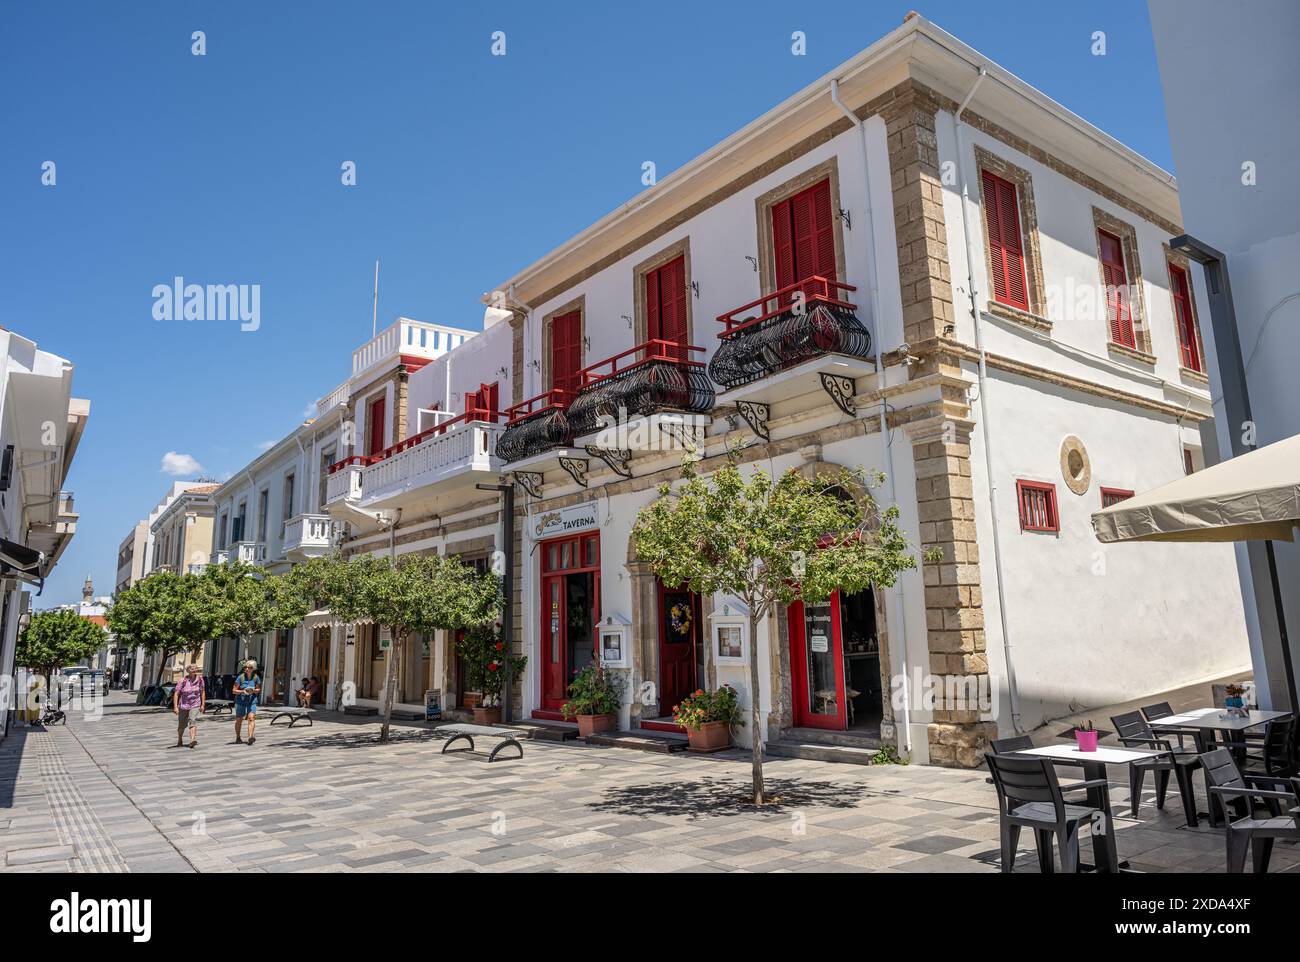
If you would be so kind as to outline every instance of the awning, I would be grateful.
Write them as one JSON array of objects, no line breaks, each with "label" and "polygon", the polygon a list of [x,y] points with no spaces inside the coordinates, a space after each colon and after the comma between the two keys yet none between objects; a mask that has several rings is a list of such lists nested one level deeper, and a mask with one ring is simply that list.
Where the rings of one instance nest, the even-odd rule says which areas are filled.
[{"label": "awning", "polygon": [[1135,541],[1226,542],[1253,540],[1294,540],[1294,528],[1300,524],[1300,434],[1223,462],[1126,500],[1091,516],[1097,538],[1103,542]]}]

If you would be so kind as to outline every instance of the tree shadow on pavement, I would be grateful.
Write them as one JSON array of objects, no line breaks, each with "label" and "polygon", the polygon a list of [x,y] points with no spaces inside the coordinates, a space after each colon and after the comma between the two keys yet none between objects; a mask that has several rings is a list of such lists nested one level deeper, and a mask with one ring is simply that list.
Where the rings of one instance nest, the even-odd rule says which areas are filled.
[{"label": "tree shadow on pavement", "polygon": [[701,817],[781,812],[814,807],[853,808],[867,793],[866,787],[861,785],[778,778],[765,778],[765,804],[760,807],[752,803],[752,784],[748,778],[705,777],[692,782],[657,783],[613,788],[606,791],[603,799],[587,806],[596,811],[643,817],[664,816],[683,816],[693,819]]}]

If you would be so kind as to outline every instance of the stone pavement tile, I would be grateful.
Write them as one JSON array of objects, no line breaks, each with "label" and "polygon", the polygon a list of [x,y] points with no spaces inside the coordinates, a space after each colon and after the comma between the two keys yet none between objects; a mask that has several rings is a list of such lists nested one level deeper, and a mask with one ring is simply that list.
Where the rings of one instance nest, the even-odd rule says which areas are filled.
[{"label": "stone pavement tile", "polygon": [[5,865],[12,867],[25,866],[43,862],[58,861],[64,861],[76,857],[75,848],[70,845],[49,845],[41,847],[9,850],[6,854]]},{"label": "stone pavement tile", "polygon": [[937,834],[924,836],[913,840],[895,843],[892,847],[903,850],[931,855],[938,854],[961,848],[972,844],[972,840],[948,835]]},{"label": "stone pavement tile", "polygon": [[998,871],[995,867],[970,859],[963,858],[946,853],[926,855],[916,860],[899,863],[897,867],[899,871],[934,873],[980,873]]}]

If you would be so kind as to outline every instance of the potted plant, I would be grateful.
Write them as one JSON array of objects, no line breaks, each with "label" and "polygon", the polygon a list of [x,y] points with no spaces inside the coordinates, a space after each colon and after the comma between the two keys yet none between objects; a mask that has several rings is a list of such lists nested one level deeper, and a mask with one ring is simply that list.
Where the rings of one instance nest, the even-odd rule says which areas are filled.
[{"label": "potted plant", "polygon": [[740,716],[737,693],[733,687],[725,684],[713,691],[697,690],[673,708],[676,723],[687,730],[690,751],[713,752],[723,750],[731,745],[731,726],[744,723]]},{"label": "potted plant", "polygon": [[617,713],[622,703],[622,678],[607,671],[597,664],[591,664],[580,670],[568,687],[569,700],[561,707],[565,719],[576,718],[580,736],[586,738],[595,733],[613,730],[617,721]]},{"label": "potted plant", "polygon": [[495,725],[501,722],[501,700],[507,657],[513,677],[521,677],[526,663],[526,657],[509,655],[500,633],[501,626],[498,622],[495,627],[487,625],[470,628],[457,643],[457,653],[465,662],[467,684],[478,690],[465,693],[465,704],[473,710],[474,724]]},{"label": "potted plant", "polygon": [[1092,721],[1087,721],[1074,729],[1079,752],[1096,752],[1098,744],[1098,732],[1094,729]]}]

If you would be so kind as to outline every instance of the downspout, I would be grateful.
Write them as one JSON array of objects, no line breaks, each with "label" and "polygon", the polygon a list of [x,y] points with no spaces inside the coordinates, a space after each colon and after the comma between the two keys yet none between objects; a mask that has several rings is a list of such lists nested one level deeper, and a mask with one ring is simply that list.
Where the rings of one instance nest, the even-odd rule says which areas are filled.
[{"label": "downspout", "polygon": [[[887,374],[882,355],[877,253],[875,241],[867,139],[864,122],[844,104],[839,95],[838,80],[832,79],[830,93],[832,101],[851,121],[859,133],[862,155],[866,234],[868,251],[867,270],[872,314],[876,335],[874,340],[876,369],[878,373],[878,388],[884,389]],[[904,583],[900,578],[894,591],[895,613],[894,620],[897,625],[897,638],[891,658],[894,676],[901,681],[901,749],[910,756],[912,746],[911,737],[910,694],[908,684],[906,614]],[[891,504],[897,504],[892,447],[887,421],[887,404],[882,396],[878,416],[879,428],[885,451],[887,495]]]},{"label": "downspout", "polygon": [[989,489],[989,509],[992,527],[994,568],[996,577],[999,616],[1013,729],[1017,733],[1023,733],[1018,687],[1007,618],[1007,607],[998,510],[998,482],[994,467],[988,399],[986,354],[982,337],[982,325],[974,267],[968,210],[969,197],[968,182],[965,171],[965,145],[962,133],[961,116],[987,75],[985,67],[979,67],[977,77],[952,117],[957,149],[957,170],[961,185],[962,224],[971,313],[974,325],[975,345],[978,355],[978,381],[981,431]]}]

